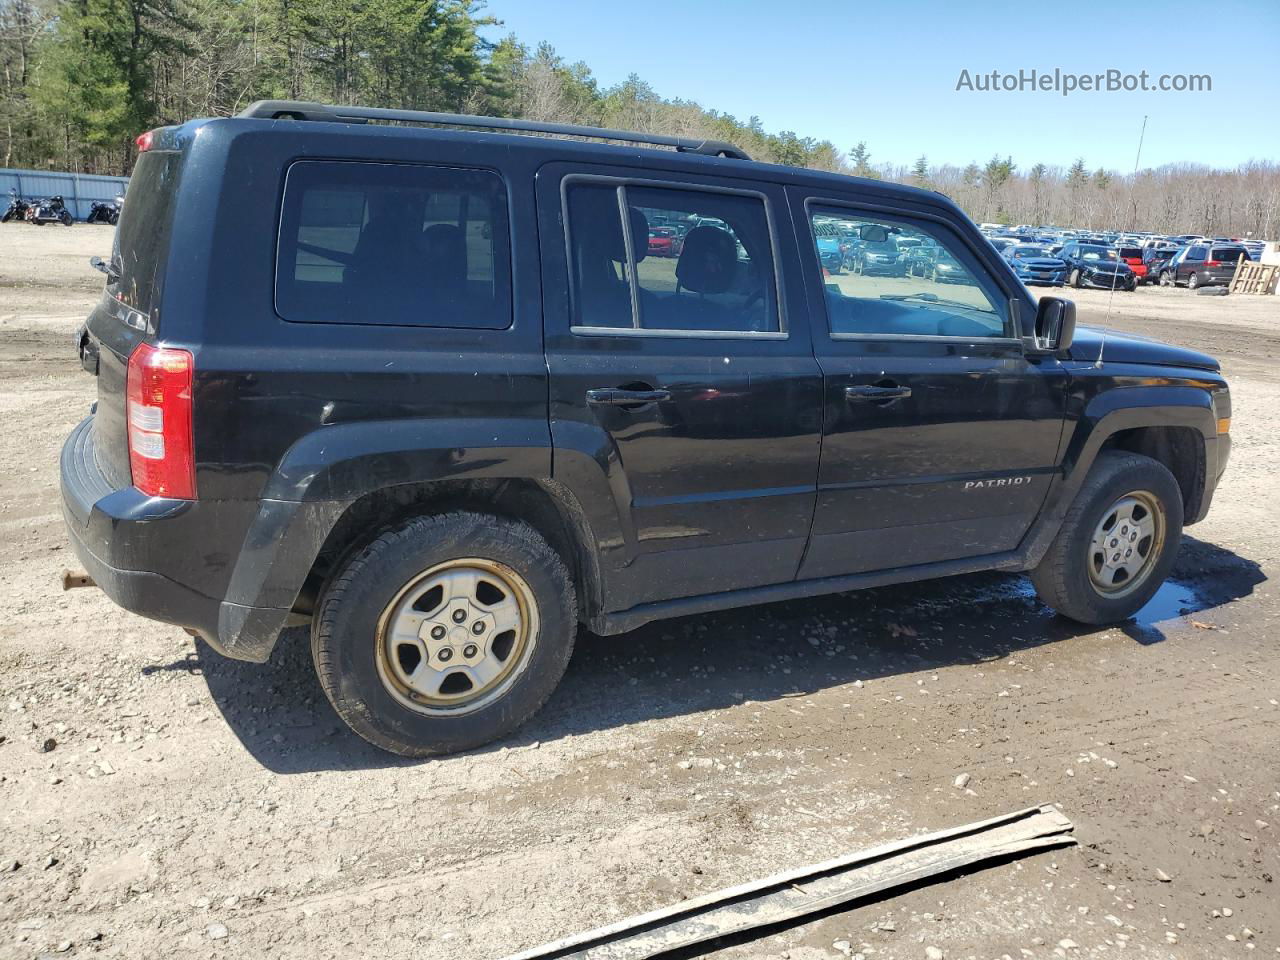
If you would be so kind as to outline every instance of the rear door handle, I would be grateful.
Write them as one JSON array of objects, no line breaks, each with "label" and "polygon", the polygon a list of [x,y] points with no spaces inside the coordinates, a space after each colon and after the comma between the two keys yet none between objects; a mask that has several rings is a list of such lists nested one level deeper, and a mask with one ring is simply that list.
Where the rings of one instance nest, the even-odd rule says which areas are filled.
[{"label": "rear door handle", "polygon": [[861,385],[845,387],[845,397],[848,402],[857,402],[882,401],[909,398],[912,393],[911,388],[906,386],[887,386]]},{"label": "rear door handle", "polygon": [[591,389],[586,392],[587,403],[593,405],[635,406],[670,400],[670,391],[663,389],[651,389],[647,390],[614,388],[604,388],[602,389]]}]

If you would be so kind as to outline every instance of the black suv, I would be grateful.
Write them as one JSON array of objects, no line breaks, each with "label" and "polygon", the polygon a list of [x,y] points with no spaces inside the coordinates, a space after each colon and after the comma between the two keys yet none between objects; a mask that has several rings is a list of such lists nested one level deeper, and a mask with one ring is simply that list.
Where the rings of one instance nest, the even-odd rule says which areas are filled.
[{"label": "black suv", "polygon": [[[472,747],[511,731],[546,701],[566,667],[579,625],[610,635],[662,618],[979,570],[1029,571],[1042,598],[1061,613],[1089,624],[1123,620],[1144,605],[1171,569],[1184,525],[1203,518],[1229,455],[1230,394],[1213,358],[1156,342],[1079,330],[1069,301],[1031,295],[958,207],[938,194],[899,185],[754,162],[728,144],[473,117],[265,101],[234,118],[196,121],[147,133],[108,261],[106,289],[80,337],[80,362],[98,377],[98,403],[66,441],[60,466],[67,531],[88,574],[122,607],[191,630],[228,657],[265,662],[286,624],[309,623],[316,671],[333,707],[361,736],[393,752],[417,756]],[[938,248],[948,277],[823,275],[813,223],[832,223],[866,243]],[[648,223],[691,223],[677,257],[647,257]]]}]

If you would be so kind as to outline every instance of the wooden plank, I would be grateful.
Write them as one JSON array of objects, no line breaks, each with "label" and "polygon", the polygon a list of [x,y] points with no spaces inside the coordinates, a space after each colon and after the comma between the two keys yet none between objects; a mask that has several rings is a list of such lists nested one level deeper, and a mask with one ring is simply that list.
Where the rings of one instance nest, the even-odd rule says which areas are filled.
[{"label": "wooden plank", "polygon": [[1071,822],[1052,806],[1030,808],[980,822],[894,842],[733,887],[601,927],[509,956],[507,960],[640,960],[723,937],[778,924],[848,904],[888,890],[946,876],[979,864],[1076,843]]}]

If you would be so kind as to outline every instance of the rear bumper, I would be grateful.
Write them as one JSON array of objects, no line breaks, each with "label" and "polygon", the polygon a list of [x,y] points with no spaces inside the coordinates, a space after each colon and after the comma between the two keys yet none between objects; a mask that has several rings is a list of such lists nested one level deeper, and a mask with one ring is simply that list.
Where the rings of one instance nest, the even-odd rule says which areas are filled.
[{"label": "rear bumper", "polygon": [[[131,486],[114,490],[93,459],[92,416],[74,428],[63,447],[60,465],[63,515],[70,541],[80,563],[113,602],[132,613],[194,631],[225,656],[257,662],[267,660],[308,570],[335,515],[335,506],[277,502],[191,501],[151,497]],[[269,562],[279,557],[291,561],[285,566]]]}]

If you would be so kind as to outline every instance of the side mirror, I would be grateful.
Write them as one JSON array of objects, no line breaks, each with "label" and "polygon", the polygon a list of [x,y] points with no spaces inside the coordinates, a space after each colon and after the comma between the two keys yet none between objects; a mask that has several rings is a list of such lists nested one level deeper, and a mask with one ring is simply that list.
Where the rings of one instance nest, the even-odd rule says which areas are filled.
[{"label": "side mirror", "polygon": [[859,229],[859,233],[860,239],[867,242],[878,243],[884,242],[888,239],[889,233],[888,228],[882,225],[876,224],[862,224]]},{"label": "side mirror", "polygon": [[1032,335],[1025,339],[1029,352],[1041,354],[1056,353],[1068,349],[1073,342],[1076,323],[1076,310],[1074,302],[1064,298],[1047,296],[1039,298]]}]

